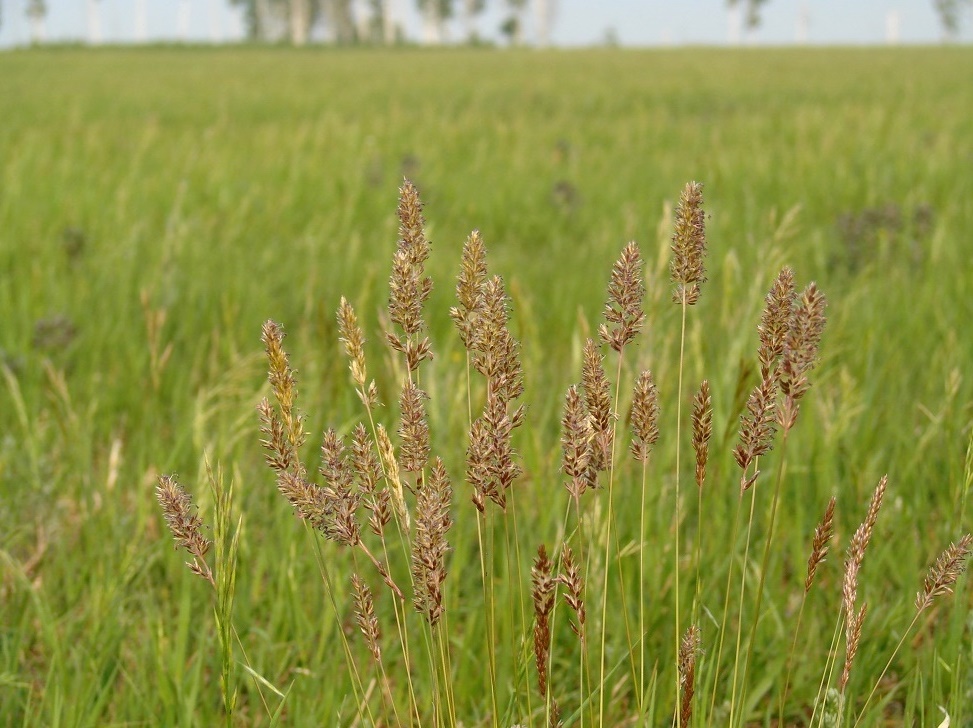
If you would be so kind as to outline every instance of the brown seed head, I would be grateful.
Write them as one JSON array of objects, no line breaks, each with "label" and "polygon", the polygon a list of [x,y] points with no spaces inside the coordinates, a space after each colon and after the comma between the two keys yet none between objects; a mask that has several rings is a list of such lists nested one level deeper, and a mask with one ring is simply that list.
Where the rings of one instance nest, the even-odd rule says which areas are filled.
[{"label": "brown seed head", "polygon": [[680,644],[678,659],[678,665],[681,689],[680,716],[679,725],[683,728],[688,728],[691,722],[692,712],[692,702],[695,690],[695,674],[697,658],[700,652],[701,639],[698,627],[693,623],[686,632]]},{"label": "brown seed head", "polygon": [[457,282],[456,293],[459,306],[450,309],[450,316],[456,324],[465,347],[470,348],[469,340],[476,323],[478,312],[483,302],[483,289],[487,280],[486,253],[482,238],[478,230],[473,230],[464,245],[461,260],[461,269]]},{"label": "brown seed head", "polygon": [[833,520],[836,499],[833,495],[830,499],[824,515],[820,523],[816,526],[814,536],[812,540],[812,550],[807,565],[807,571],[804,587],[805,595],[809,592],[814,580],[818,566],[825,560],[833,533]]},{"label": "brown seed head", "polygon": [[449,478],[441,459],[437,457],[434,461],[428,482],[417,491],[416,506],[416,531],[412,549],[412,570],[415,587],[414,605],[417,611],[425,615],[431,626],[436,626],[444,612],[442,586],[446,578],[445,557],[449,547],[445,537],[452,523],[449,511],[452,494]]},{"label": "brown seed head", "polygon": [[631,446],[632,453],[636,459],[642,462],[647,462],[653,446],[657,441],[659,436],[658,423],[659,413],[658,394],[657,389],[650,371],[646,370],[641,373],[636,381],[634,389],[631,418],[634,436]]},{"label": "brown seed head", "polygon": [[532,595],[535,616],[534,643],[535,662],[538,675],[538,685],[541,696],[546,698],[548,694],[548,666],[551,640],[550,629],[550,617],[554,607],[555,597],[556,581],[552,574],[553,566],[547,555],[544,545],[538,547],[538,553],[531,571],[532,581]]},{"label": "brown seed head", "polygon": [[940,556],[928,572],[924,582],[923,590],[917,593],[916,602],[917,611],[921,612],[931,605],[935,598],[952,592],[952,588],[965,569],[973,541],[973,536],[966,534],[955,544],[951,544]]},{"label": "brown seed head", "polygon": [[191,571],[205,579],[215,586],[214,577],[204,558],[212,543],[202,535],[203,523],[197,514],[190,495],[178,483],[173,476],[161,476],[156,487],[156,496],[168,527],[178,548],[184,548],[193,558],[191,562],[185,562]]},{"label": "brown seed head", "polygon": [[712,405],[710,389],[708,380],[703,380],[695,397],[692,419],[693,427],[693,434],[692,443],[696,457],[696,469],[695,473],[697,486],[701,489],[705,480],[709,441],[712,434]]},{"label": "brown seed head", "polygon": [[741,493],[752,487],[760,471],[749,474],[749,469],[756,459],[771,449],[776,431],[775,420],[778,385],[776,378],[764,378],[750,395],[747,404],[747,414],[741,416],[740,440],[734,451],[735,459],[742,471],[741,480]]},{"label": "brown seed head", "polygon": [[583,644],[585,640],[585,628],[586,614],[584,600],[584,583],[580,567],[575,561],[570,546],[564,545],[562,553],[562,563],[563,573],[557,577],[557,581],[567,587],[564,597],[567,604],[575,614],[577,620],[571,623],[571,627]]},{"label": "brown seed head", "polygon": [[381,633],[379,623],[374,611],[373,595],[370,589],[357,573],[352,575],[353,597],[354,595],[356,621],[364,637],[369,650],[377,663],[381,663],[381,651],[380,647]]},{"label": "brown seed head", "polygon": [[765,299],[765,305],[758,328],[760,343],[758,354],[761,378],[766,379],[776,375],[780,358],[784,351],[785,341],[792,317],[792,309],[795,296],[794,275],[791,268],[785,266],[780,272]]},{"label": "brown seed head", "polygon": [[824,314],[826,299],[813,282],[807,286],[802,294],[800,302],[796,307],[790,320],[785,342],[781,366],[780,384],[784,397],[778,417],[781,426],[787,431],[795,424],[798,414],[800,401],[810,387],[807,376],[816,363],[820,341],[826,321]]},{"label": "brown seed head", "polygon": [[421,472],[428,460],[430,449],[428,424],[425,410],[424,401],[428,396],[412,382],[407,382],[403,388],[400,400],[401,418],[399,432],[401,443],[400,459],[402,468],[407,472]]},{"label": "brown seed head", "polygon": [[563,454],[562,469],[565,475],[571,479],[567,486],[568,490],[577,502],[588,486],[588,475],[592,454],[592,446],[593,432],[591,422],[576,386],[571,386],[566,393],[564,412],[562,419],[562,434],[561,441]]},{"label": "brown seed head", "polygon": [[608,291],[608,299],[605,306],[604,314],[607,324],[599,325],[599,336],[601,341],[620,353],[625,345],[634,339],[642,329],[645,317],[642,307],[645,290],[642,278],[643,262],[638,245],[631,241],[622,251],[612,270]]},{"label": "brown seed head", "polygon": [[699,299],[700,284],[706,281],[704,261],[706,250],[705,230],[704,226],[705,216],[702,207],[702,184],[691,182],[686,185],[681,194],[675,217],[675,226],[671,247],[673,255],[670,266],[672,280],[675,285],[672,298],[676,304],[694,305]]},{"label": "brown seed head", "polygon": [[274,396],[278,403],[280,416],[290,449],[294,457],[306,440],[306,434],[303,430],[302,418],[296,410],[297,389],[295,372],[290,367],[287,355],[282,346],[284,335],[283,327],[269,319],[262,327],[262,340],[265,346],[269,367],[268,377]]},{"label": "brown seed head", "polygon": [[589,466],[589,487],[597,487],[597,472],[610,470],[614,435],[613,423],[615,418],[611,408],[611,399],[610,386],[604,369],[602,357],[597,344],[590,337],[585,344],[583,357],[582,378],[586,408],[588,412],[593,433],[592,446],[592,456]]}]

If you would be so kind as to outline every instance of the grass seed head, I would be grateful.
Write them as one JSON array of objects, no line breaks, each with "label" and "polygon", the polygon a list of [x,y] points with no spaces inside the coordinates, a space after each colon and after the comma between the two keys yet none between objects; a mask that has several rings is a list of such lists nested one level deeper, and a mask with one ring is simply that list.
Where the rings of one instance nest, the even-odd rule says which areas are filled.
[{"label": "grass seed head", "polygon": [[602,342],[618,352],[638,335],[644,325],[645,315],[642,308],[645,289],[642,278],[642,272],[644,265],[638,245],[631,241],[622,251],[612,270],[608,291],[608,299],[605,305],[604,314],[607,323],[599,326],[599,337]]},{"label": "grass seed head", "polygon": [[674,231],[671,248],[673,256],[670,264],[671,276],[674,286],[672,300],[678,304],[694,305],[699,300],[700,286],[706,280],[704,260],[706,251],[705,226],[705,217],[703,209],[702,185],[696,182],[690,182],[684,187],[676,210]]}]

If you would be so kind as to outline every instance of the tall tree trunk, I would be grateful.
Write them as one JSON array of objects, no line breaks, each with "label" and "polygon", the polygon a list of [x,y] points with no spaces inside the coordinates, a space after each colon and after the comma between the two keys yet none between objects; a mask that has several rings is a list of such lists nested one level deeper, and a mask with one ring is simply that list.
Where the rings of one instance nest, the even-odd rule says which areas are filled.
[{"label": "tall tree trunk", "polygon": [[435,0],[427,0],[423,5],[423,43],[427,45],[437,45],[442,43],[442,23],[437,9]]},{"label": "tall tree trunk", "polygon": [[309,21],[310,11],[308,0],[290,0],[289,4],[290,36],[292,44],[296,46],[302,46],[306,44],[308,39]]},{"label": "tall tree trunk", "polygon": [[100,16],[100,10],[98,0],[87,0],[86,8],[87,14],[88,36],[88,42],[92,45],[99,45],[102,40]]},{"label": "tall tree trunk", "polygon": [[539,47],[547,47],[550,43],[550,34],[556,12],[556,8],[557,0],[535,0],[535,10],[537,22],[537,43]]}]

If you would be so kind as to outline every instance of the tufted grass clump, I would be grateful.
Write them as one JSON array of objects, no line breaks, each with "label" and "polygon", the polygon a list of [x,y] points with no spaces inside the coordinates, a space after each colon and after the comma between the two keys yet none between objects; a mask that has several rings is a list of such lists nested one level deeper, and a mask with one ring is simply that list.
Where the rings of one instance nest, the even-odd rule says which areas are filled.
[{"label": "tufted grass clump", "polygon": [[[801,288],[787,265],[770,284],[755,332],[755,361],[733,391],[719,392],[720,371],[692,382],[693,331],[706,330],[707,322],[690,322],[707,291],[707,244],[702,184],[688,183],[679,195],[667,254],[676,319],[646,308],[648,285],[660,285],[637,242],[627,243],[607,273],[603,321],[586,324],[572,383],[562,390],[551,378],[533,387],[530,408],[511,292],[490,265],[484,237],[474,230],[463,245],[451,318],[462,355],[443,356],[426,323],[434,283],[425,269],[432,252],[418,189],[406,180],[399,191],[397,242],[378,340],[387,348],[381,377],[374,376],[374,353],[351,300],[341,297],[336,314],[340,348],[347,362],[359,412],[311,434],[298,395],[299,376],[284,346],[284,325],[268,320],[262,329],[271,393],[256,406],[265,460],[278,491],[306,527],[335,624],[355,723],[379,726],[744,725],[776,719],[778,725],[856,725],[878,719],[872,702],[896,654],[936,601],[953,590],[965,567],[973,538],[963,534],[933,563],[915,599],[915,610],[879,679],[870,687],[855,680],[856,656],[870,652],[867,603],[860,600],[866,552],[873,538],[893,538],[880,527],[880,511],[895,478],[881,477],[861,525],[850,538],[841,574],[823,580],[836,539],[836,512],[857,507],[841,482],[826,503],[812,504],[823,517],[807,539],[806,569],[790,570],[781,562],[779,516],[802,496],[789,487],[791,469],[807,468],[799,444],[802,407],[813,398],[814,373],[826,341],[826,298],[813,281]],[[164,476],[158,495],[175,540],[193,556],[189,568],[215,586],[233,558],[213,573],[205,562],[208,545],[186,495]],[[562,402],[559,457],[523,459],[538,434],[531,414]],[[646,331],[674,321],[670,346],[646,347]],[[222,626],[231,618],[232,600],[217,612]],[[263,707],[277,717],[287,697],[277,690],[282,705]],[[235,710],[231,692],[223,692],[227,715]],[[714,426],[729,414],[729,433]],[[652,359],[672,352],[676,364]],[[809,610],[830,618],[805,621]]]}]

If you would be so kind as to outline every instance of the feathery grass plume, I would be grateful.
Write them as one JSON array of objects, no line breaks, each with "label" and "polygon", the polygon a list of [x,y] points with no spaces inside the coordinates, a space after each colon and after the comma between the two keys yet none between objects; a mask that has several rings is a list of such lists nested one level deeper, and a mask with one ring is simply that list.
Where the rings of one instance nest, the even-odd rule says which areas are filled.
[{"label": "feathery grass plume", "polygon": [[399,191],[398,217],[400,222],[398,246],[394,255],[390,284],[389,311],[391,321],[402,329],[403,337],[388,331],[387,339],[392,349],[404,354],[410,372],[415,371],[423,360],[431,358],[429,338],[418,339],[425,326],[422,316],[422,310],[432,290],[432,280],[424,274],[424,265],[429,256],[431,246],[423,232],[424,220],[418,191],[410,181],[406,180]]},{"label": "feathery grass plume", "polygon": [[319,470],[327,485],[322,490],[330,501],[331,508],[330,517],[326,520],[324,530],[325,536],[348,547],[356,547],[361,541],[361,531],[357,519],[357,511],[361,501],[360,494],[353,489],[353,476],[346,457],[344,444],[333,429],[329,428],[324,435],[321,448],[322,459]]},{"label": "feathery grass plume", "polygon": [[481,514],[485,511],[485,502],[487,498],[494,499],[498,497],[495,491],[495,483],[491,477],[491,458],[490,451],[491,439],[484,419],[481,417],[474,421],[471,427],[467,455],[467,481],[472,487],[471,499],[474,505]]},{"label": "feathery grass plume", "polygon": [[697,657],[700,651],[700,634],[697,626],[693,623],[687,630],[683,637],[680,647],[678,658],[678,668],[681,687],[680,717],[679,725],[686,728],[690,725],[692,714],[692,702],[695,691],[695,678]]},{"label": "feathery grass plume", "polygon": [[819,345],[825,324],[824,310],[826,305],[826,299],[813,282],[803,290],[800,302],[795,308],[787,331],[781,365],[780,387],[784,397],[779,409],[778,422],[786,432],[794,426],[799,412],[800,401],[809,388],[807,375],[816,363]]},{"label": "feathery grass plume", "polygon": [[791,322],[793,305],[795,297],[794,274],[790,267],[785,266],[779,273],[765,299],[765,304],[758,327],[759,340],[758,357],[761,379],[776,378],[781,357],[785,348],[785,341]]},{"label": "feathery grass plume", "polygon": [[810,591],[819,567],[828,554],[828,547],[834,534],[834,516],[835,496],[828,501],[828,507],[824,509],[824,516],[819,524],[814,529],[814,537],[811,541],[811,553],[807,561],[807,574],[804,578],[804,593],[806,594]]},{"label": "feathery grass plume", "polygon": [[888,479],[886,474],[880,480],[873,493],[865,519],[860,525],[853,536],[847,553],[842,587],[842,604],[845,616],[846,656],[843,671],[839,683],[839,689],[843,694],[849,678],[852,665],[857,648],[865,613],[865,605],[856,612],[857,602],[858,578],[865,553],[873,532],[875,523],[885,495]]},{"label": "feathery grass plume", "polygon": [[612,412],[610,386],[603,365],[603,359],[598,346],[592,339],[588,338],[584,347],[582,371],[582,381],[585,403],[592,429],[591,456],[589,463],[589,487],[598,488],[597,472],[611,469],[614,434],[613,423],[616,415]]},{"label": "feathery grass plume", "polygon": [[430,626],[436,626],[444,612],[442,586],[446,577],[445,557],[449,547],[445,536],[452,524],[449,512],[452,494],[449,478],[441,459],[434,459],[429,479],[416,493],[416,532],[412,547],[412,570],[415,588],[414,603],[416,610],[426,616]]},{"label": "feathery grass plume", "polygon": [[607,324],[599,324],[599,337],[601,341],[620,353],[626,344],[633,340],[642,329],[645,319],[642,307],[645,290],[642,278],[642,272],[644,265],[638,244],[630,241],[625,247],[613,266],[608,291],[608,299],[605,305],[604,314]]},{"label": "feathery grass plume", "polygon": [[[473,488],[473,502],[482,513],[485,498],[490,498],[503,510],[506,506],[506,492],[521,473],[521,467],[515,463],[511,433],[524,422],[525,410],[523,405],[514,408],[513,401],[523,394],[523,373],[519,355],[520,345],[508,330],[509,302],[501,277],[495,276],[480,283],[477,307],[466,321],[475,323],[467,329],[465,340],[473,368],[485,377],[487,385],[486,401],[481,415],[472,423],[467,465],[468,479]],[[461,281],[458,291],[468,287]],[[468,291],[462,295],[473,295]]]},{"label": "feathery grass plume", "polygon": [[705,216],[702,207],[702,185],[696,182],[690,182],[683,188],[675,216],[675,225],[671,248],[673,255],[670,265],[671,277],[675,285],[671,299],[678,304],[694,305],[698,301],[701,284],[707,280],[705,273],[704,259],[706,250],[705,229]]},{"label": "feathery grass plume", "polygon": [[804,589],[805,595],[809,592],[813,583],[818,566],[825,560],[833,533],[833,521],[836,498],[831,496],[824,515],[820,523],[816,526],[812,542],[812,551],[807,563],[807,569]]},{"label": "feathery grass plume", "polygon": [[464,245],[461,260],[461,268],[455,292],[460,306],[450,308],[449,314],[458,328],[464,347],[470,349],[470,340],[475,323],[476,314],[483,302],[483,289],[487,280],[486,253],[481,234],[478,230],[473,230]]},{"label": "feathery grass plume", "polygon": [[422,471],[428,461],[430,449],[428,422],[423,401],[429,397],[412,382],[407,382],[403,387],[400,399],[401,418],[399,432],[401,440],[400,459],[402,468],[407,472],[417,473]]},{"label": "feathery grass plume", "polygon": [[557,576],[556,580],[567,588],[564,594],[565,601],[576,616],[576,621],[571,623],[571,628],[583,644],[586,640],[585,633],[586,612],[584,601],[584,584],[580,566],[576,563],[571,546],[564,544],[561,557],[563,573]]},{"label": "feathery grass plume", "polygon": [[542,698],[547,699],[549,693],[548,676],[548,666],[550,659],[551,636],[550,629],[550,618],[553,611],[555,599],[556,581],[552,575],[553,565],[547,555],[545,546],[541,544],[538,548],[538,553],[531,571],[532,583],[532,596],[535,615],[534,640],[534,651],[536,668],[538,673],[538,688]]},{"label": "feathery grass plume", "polygon": [[778,386],[777,378],[772,376],[763,379],[753,390],[747,401],[747,414],[741,415],[741,426],[738,445],[733,449],[734,458],[742,471],[740,485],[742,494],[753,485],[759,474],[759,469],[749,476],[749,469],[756,459],[771,450],[776,430],[775,421]]},{"label": "feathery grass plume", "polygon": [[388,487],[378,488],[382,478],[382,467],[374,450],[372,441],[363,423],[359,423],[353,431],[351,454],[351,463],[358,480],[359,489],[365,496],[363,504],[370,511],[369,526],[373,533],[379,537],[383,535],[385,526],[391,521],[391,496]]},{"label": "feathery grass plume", "polygon": [[400,476],[400,471],[393,444],[383,424],[378,424],[376,428],[376,437],[380,456],[383,462],[387,482],[389,486],[393,508],[398,517],[404,532],[408,531],[411,524],[410,514],[404,498],[404,491]]},{"label": "feathery grass plume", "polygon": [[[509,332],[509,298],[506,293],[503,280],[500,276],[493,276],[482,285],[482,304],[478,310],[476,325],[472,328],[468,342],[473,367],[487,379],[488,395],[494,394],[508,404],[523,394],[523,374],[519,354],[521,345]],[[521,408],[511,418],[519,426],[524,415]]]},{"label": "feathery grass plume", "polygon": [[324,489],[300,475],[296,475],[287,469],[277,473],[277,489],[291,504],[294,508],[298,517],[307,521],[314,529],[326,532],[333,513],[333,499]]},{"label": "feathery grass plume", "polygon": [[349,361],[349,368],[356,386],[356,392],[365,406],[370,409],[378,406],[378,394],[374,379],[366,387],[367,372],[364,354],[364,347],[365,339],[354,310],[345,297],[341,297],[337,316],[340,338]]},{"label": "feathery grass plume", "polygon": [[631,416],[633,435],[631,450],[635,459],[643,463],[647,461],[653,446],[657,441],[659,436],[658,423],[659,414],[658,393],[651,371],[645,370],[640,373],[634,386]]},{"label": "feathery grass plume", "polygon": [[[294,468],[294,475],[303,475],[303,467],[300,463],[298,452],[306,440],[306,434],[303,429],[303,418],[296,409],[297,389],[295,371],[290,367],[287,355],[282,346],[284,335],[283,327],[269,319],[262,327],[262,340],[265,346],[269,367],[268,377],[274,396],[278,403],[279,413],[268,415],[269,408],[265,407],[261,409],[261,417],[264,422],[265,434],[269,434],[269,440],[275,447],[281,449],[276,454],[279,463],[286,463],[288,468]],[[287,439],[275,442],[273,433],[280,428]],[[273,424],[273,418],[279,416],[280,425]]]},{"label": "feathery grass plume", "polygon": [[259,442],[268,452],[264,457],[269,467],[276,472],[291,471],[297,469],[296,455],[291,446],[283,422],[267,398],[262,398],[257,407],[260,424],[260,432],[264,436]]},{"label": "feathery grass plume", "polygon": [[562,419],[562,434],[561,441],[563,454],[562,463],[562,472],[571,479],[567,484],[567,488],[577,505],[581,496],[588,487],[589,464],[592,458],[592,444],[593,432],[591,422],[576,386],[572,385],[568,390],[565,399],[564,413]]},{"label": "feathery grass plume", "polygon": [[970,554],[973,536],[966,534],[955,544],[951,544],[940,556],[925,577],[923,589],[917,593],[915,604],[918,612],[922,612],[931,605],[935,598],[952,592],[952,588],[965,569],[967,560]]},{"label": "feathery grass plume", "polygon": [[161,476],[156,487],[156,495],[168,527],[178,548],[184,548],[192,557],[192,561],[185,563],[191,571],[209,582],[215,588],[216,584],[212,573],[205,559],[212,543],[202,535],[203,524],[197,513],[190,494],[171,476]]},{"label": "feathery grass plume", "polygon": [[365,639],[366,644],[376,663],[381,663],[381,650],[380,646],[381,634],[379,622],[375,614],[373,596],[370,589],[356,572],[352,576],[353,596],[355,604],[355,613],[356,621]]},{"label": "feathery grass plume", "polygon": [[712,433],[712,404],[709,381],[703,380],[697,393],[694,398],[694,405],[692,417],[693,431],[692,443],[696,456],[696,464],[695,475],[698,488],[702,488],[705,480],[709,443]]}]

